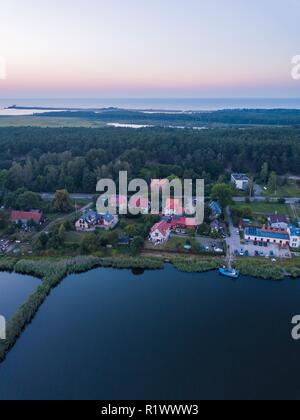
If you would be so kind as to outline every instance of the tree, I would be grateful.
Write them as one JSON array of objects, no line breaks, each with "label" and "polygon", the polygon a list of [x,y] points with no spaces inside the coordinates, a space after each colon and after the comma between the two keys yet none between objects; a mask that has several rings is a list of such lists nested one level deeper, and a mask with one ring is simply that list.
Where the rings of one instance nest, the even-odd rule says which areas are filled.
[{"label": "tree", "polygon": [[254,193],[254,179],[252,176],[249,180],[248,189],[249,197],[249,199],[250,201]]},{"label": "tree", "polygon": [[47,247],[48,242],[48,238],[47,234],[43,232],[43,233],[40,234],[36,240],[33,245],[34,249],[38,251],[45,250]]},{"label": "tree", "polygon": [[278,178],[276,172],[272,171],[270,175],[268,185],[271,192],[273,192],[277,193]]},{"label": "tree", "polygon": [[73,209],[73,205],[68,192],[67,190],[59,190],[57,191],[56,192],[55,197],[53,201],[53,209],[55,212],[62,213],[68,213],[72,211]]},{"label": "tree", "polygon": [[41,198],[39,194],[29,191],[27,191],[19,195],[16,201],[17,206],[21,209],[27,211],[34,209],[39,209],[41,205]]},{"label": "tree", "polygon": [[142,237],[138,236],[137,236],[132,240],[130,248],[133,255],[138,255],[143,248],[144,244],[144,239]]},{"label": "tree", "polygon": [[216,184],[212,189],[212,193],[211,195],[213,200],[217,200],[221,206],[223,210],[232,202],[232,198],[233,192],[231,186],[226,184]]},{"label": "tree", "polygon": [[265,162],[262,166],[261,170],[260,177],[263,183],[267,183],[268,179],[269,172],[269,168],[268,163]]},{"label": "tree", "polygon": [[8,215],[2,210],[0,210],[0,229],[2,230],[7,228],[9,220]]}]

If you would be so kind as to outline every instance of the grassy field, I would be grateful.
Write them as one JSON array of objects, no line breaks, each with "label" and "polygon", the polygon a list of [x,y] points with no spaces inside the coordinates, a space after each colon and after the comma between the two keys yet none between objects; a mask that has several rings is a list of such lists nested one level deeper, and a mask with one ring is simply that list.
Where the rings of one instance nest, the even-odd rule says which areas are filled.
[{"label": "grassy field", "polygon": [[253,203],[234,203],[231,208],[239,209],[247,207],[247,208],[251,208],[252,212],[256,214],[271,214],[277,212],[278,214],[282,214],[290,216],[291,214],[291,210],[289,205],[285,204],[272,203],[260,202],[257,202]]},{"label": "grassy field", "polygon": [[266,191],[262,194],[267,197],[296,197],[300,196],[300,188],[295,181],[289,181],[286,185],[279,187],[276,192],[269,190]]},{"label": "grassy field", "polygon": [[35,127],[49,127],[54,128],[67,127],[78,127],[93,128],[97,128],[105,126],[105,123],[98,121],[99,122],[86,119],[74,118],[45,117],[21,116],[0,116],[0,127],[26,127],[30,126]]}]

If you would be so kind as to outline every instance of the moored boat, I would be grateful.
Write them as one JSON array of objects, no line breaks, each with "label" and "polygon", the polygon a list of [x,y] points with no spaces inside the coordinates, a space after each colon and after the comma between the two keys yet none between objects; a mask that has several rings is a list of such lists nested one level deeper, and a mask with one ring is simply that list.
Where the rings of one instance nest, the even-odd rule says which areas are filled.
[{"label": "moored boat", "polygon": [[240,272],[232,268],[226,268],[224,267],[219,269],[219,274],[223,276],[236,279],[239,278]]}]

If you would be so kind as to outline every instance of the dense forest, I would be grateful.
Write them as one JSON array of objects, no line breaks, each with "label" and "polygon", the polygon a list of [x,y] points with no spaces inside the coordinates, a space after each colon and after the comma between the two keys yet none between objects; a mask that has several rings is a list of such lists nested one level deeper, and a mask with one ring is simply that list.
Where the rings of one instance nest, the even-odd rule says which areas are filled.
[{"label": "dense forest", "polygon": [[300,175],[300,129],[294,128],[210,129],[201,131],[188,129],[182,130],[151,128],[137,130],[120,128],[105,128],[93,129],[77,128],[63,129],[22,127],[24,128],[0,128],[0,190],[5,191],[23,187],[38,192],[51,192],[65,187],[71,192],[95,192],[96,181],[101,178],[117,178],[119,170],[127,170],[130,177],[141,177],[149,181],[153,178],[167,177],[171,175],[193,179],[203,177],[207,183],[215,181],[227,171],[240,171],[255,175],[259,174],[264,163],[268,163],[269,169],[280,175],[288,173]]},{"label": "dense forest", "polygon": [[44,117],[52,117],[77,118],[91,120],[104,123],[115,122],[133,124],[133,123],[159,126],[178,125],[191,126],[222,125],[274,125],[278,126],[295,125],[300,125],[300,110],[278,109],[243,109],[223,110],[208,112],[191,112],[165,113],[157,111],[153,112],[144,112],[109,108],[109,109],[100,110],[96,112],[91,110],[81,111],[75,110],[71,111],[55,112],[53,111],[42,114],[36,114],[36,118]]}]

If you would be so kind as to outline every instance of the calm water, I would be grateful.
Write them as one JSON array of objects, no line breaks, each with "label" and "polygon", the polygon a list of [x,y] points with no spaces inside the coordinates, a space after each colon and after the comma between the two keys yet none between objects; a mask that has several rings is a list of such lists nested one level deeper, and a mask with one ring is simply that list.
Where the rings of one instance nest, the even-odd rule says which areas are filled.
[{"label": "calm water", "polygon": [[70,276],[53,292],[0,368],[0,398],[75,399],[145,399],[266,398],[300,398],[300,342],[293,342],[290,335],[290,322],[293,315],[300,313],[300,281],[269,282],[250,278],[241,278],[237,283],[220,277],[216,273],[202,274],[184,274],[168,266],[163,271],[149,272],[137,276],[128,271],[101,269],[84,274]]},{"label": "calm water", "polygon": [[29,295],[34,292],[36,288],[39,284],[40,280],[28,276],[24,276],[18,275],[14,273],[6,273],[0,272],[0,314],[5,316],[8,319],[13,315],[16,310],[24,303]]},{"label": "calm water", "polygon": [[15,104],[19,106],[37,107],[68,108],[94,108],[117,107],[127,109],[162,110],[170,110],[193,111],[226,109],[239,108],[266,108],[270,109],[275,108],[300,109],[300,98],[287,99],[281,98],[224,98],[127,98],[123,98],[119,99],[115,98],[89,99],[53,99],[55,98],[33,99],[16,98],[10,99],[0,98],[0,110],[0,115],[12,115],[17,114],[19,115],[32,114],[34,111],[14,110],[6,111],[1,109]]}]

